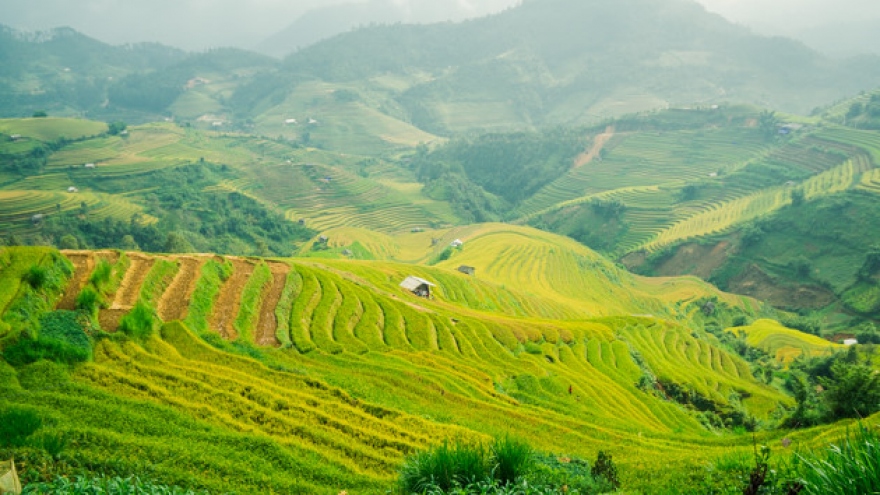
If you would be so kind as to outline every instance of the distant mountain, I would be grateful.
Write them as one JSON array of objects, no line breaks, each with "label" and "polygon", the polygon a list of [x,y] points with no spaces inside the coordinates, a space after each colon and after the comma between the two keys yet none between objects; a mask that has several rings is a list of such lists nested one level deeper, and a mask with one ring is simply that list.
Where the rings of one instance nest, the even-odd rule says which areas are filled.
[{"label": "distant mountain", "polygon": [[869,54],[880,55],[880,31],[878,27],[880,18],[855,20],[844,23],[825,24],[797,31],[791,35],[817,50],[830,56],[837,56],[842,57]]},{"label": "distant mountain", "polygon": [[419,24],[449,21],[456,21],[492,13],[514,4],[517,0],[484,0],[477,5],[453,0],[413,0],[404,2],[391,0],[370,0],[365,2],[330,5],[312,10],[304,14],[288,27],[265,40],[254,48],[259,52],[281,58],[295,51],[309,46],[317,42],[359,27],[374,24],[391,24],[402,23]]},{"label": "distant mountain", "polygon": [[[285,60],[283,81],[308,76],[330,82],[349,84],[389,75],[407,83],[394,87],[394,98],[408,111],[410,120],[423,129],[442,134],[468,129],[531,126],[600,120],[613,115],[674,105],[704,105],[732,101],[806,113],[819,105],[872,86],[880,72],[880,57],[850,62],[833,61],[796,41],[755,35],[688,0],[531,0],[497,15],[455,24],[373,26],[346,33],[296,52]],[[275,91],[290,91],[282,84]]]},{"label": "distant mountain", "polygon": [[78,112],[99,106],[105,101],[107,91],[116,78],[139,71],[154,71],[174,64],[185,58],[186,52],[156,44],[143,44],[111,46],[88,37],[69,28],[60,28],[45,32],[25,34],[4,26],[0,26],[0,113],[4,116],[19,116],[28,115],[37,109],[60,113]]},{"label": "distant mountain", "polygon": [[112,46],[91,38],[69,28],[60,28],[40,33],[25,33],[0,25],[0,117],[26,117],[37,111],[46,111],[51,114],[85,116],[105,120],[120,118],[135,120],[151,120],[162,114],[184,93],[191,79],[199,77],[200,83],[222,79],[240,80],[262,70],[274,69],[278,62],[266,56],[235,49],[220,49],[193,54],[158,44],[148,43]]}]

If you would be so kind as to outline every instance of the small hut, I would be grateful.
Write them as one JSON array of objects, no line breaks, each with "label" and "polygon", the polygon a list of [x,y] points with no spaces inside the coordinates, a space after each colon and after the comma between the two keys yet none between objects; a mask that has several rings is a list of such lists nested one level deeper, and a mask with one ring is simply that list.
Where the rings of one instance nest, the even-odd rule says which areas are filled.
[{"label": "small hut", "polygon": [[94,169],[96,168],[96,164],[94,163],[88,163],[84,164],[84,166],[85,169]]},{"label": "small hut", "polygon": [[451,242],[450,246],[454,248],[458,248],[463,246],[464,242],[459,239],[455,239],[455,240]]},{"label": "small hut", "polygon": [[457,270],[462,273],[470,276],[474,276],[476,271],[475,267],[465,265],[461,265]]},{"label": "small hut", "polygon": [[437,286],[426,280],[414,276],[410,276],[401,283],[399,286],[411,292],[418,297],[429,298],[431,297],[431,288]]}]

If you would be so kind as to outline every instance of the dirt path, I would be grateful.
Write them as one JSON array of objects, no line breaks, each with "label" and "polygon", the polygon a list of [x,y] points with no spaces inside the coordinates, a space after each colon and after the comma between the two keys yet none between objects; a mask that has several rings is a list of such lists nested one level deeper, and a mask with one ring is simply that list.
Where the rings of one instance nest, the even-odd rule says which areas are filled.
[{"label": "dirt path", "polygon": [[594,139],[593,145],[591,149],[577,157],[574,164],[574,168],[576,169],[588,164],[598,157],[601,151],[611,138],[614,136],[615,130],[613,126],[608,126],[604,133],[597,135]]},{"label": "dirt path", "polygon": [[286,283],[287,277],[291,268],[289,265],[281,263],[269,263],[273,278],[272,285],[265,289],[262,295],[262,299],[263,303],[260,312],[259,320],[256,331],[255,338],[257,345],[277,347],[281,345],[276,336],[277,326],[277,319],[275,314],[275,310],[279,302]]},{"label": "dirt path", "polygon": [[176,259],[180,264],[180,268],[177,274],[161,298],[157,306],[160,318],[166,322],[185,319],[187,313],[192,292],[199,277],[202,265],[206,262],[207,258],[182,257]]},{"label": "dirt path", "polygon": [[129,253],[128,256],[131,261],[131,265],[122,280],[119,288],[116,293],[110,309],[130,309],[136,304],[139,297],[141,287],[145,279],[153,265],[155,260],[139,254]]},{"label": "dirt path", "polygon": [[64,293],[56,308],[62,310],[74,310],[77,297],[82,289],[86,284],[90,275],[95,267],[94,257],[89,253],[69,252],[65,252],[64,255],[73,263],[75,271],[73,276],[65,289]]},{"label": "dirt path", "polygon": [[255,264],[241,259],[229,258],[233,265],[234,269],[232,276],[223,284],[214,306],[214,310],[209,327],[215,329],[225,340],[235,340],[238,336],[234,327],[234,323],[239,311],[243,289],[255,268]]}]

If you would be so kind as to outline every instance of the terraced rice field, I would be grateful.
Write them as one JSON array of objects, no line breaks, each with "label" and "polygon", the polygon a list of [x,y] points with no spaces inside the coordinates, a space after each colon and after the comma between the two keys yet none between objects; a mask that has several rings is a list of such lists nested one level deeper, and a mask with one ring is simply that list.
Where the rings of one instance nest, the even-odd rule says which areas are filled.
[{"label": "terraced rice field", "polygon": [[727,330],[738,335],[744,335],[748,345],[762,350],[773,356],[781,363],[788,364],[802,355],[815,356],[828,355],[844,347],[839,344],[833,343],[819,337],[788,328],[773,320],[762,319],[756,321],[749,326],[732,328]]},{"label": "terraced rice field", "polygon": [[[752,438],[707,432],[692,413],[636,386],[647,372],[725,405],[733,393],[748,395],[744,402],[752,413],[764,418],[784,396],[754,380],[745,364],[679,323],[687,320],[670,297],[684,297],[680,304],[704,295],[693,281],[673,282],[657,298],[643,280],[625,276],[574,242],[534,230],[498,225],[451,233],[467,237],[461,260],[480,262],[476,279],[447,269],[379,262],[284,260],[265,261],[199,256],[112,255],[126,271],[107,298],[122,306],[136,299],[155,305],[166,322],[209,308],[209,325],[195,333],[176,321],[164,325],[159,335],[141,342],[104,338],[96,347],[94,361],[77,367],[70,382],[55,385],[51,392],[22,388],[4,389],[5,400],[37,407],[58,417],[57,427],[77,435],[73,451],[87,456],[97,469],[112,465],[126,471],[149,461],[153,475],[169,483],[196,485],[215,490],[336,494],[343,490],[371,494],[385,493],[405,455],[452,437],[486,440],[488,436],[512,432],[544,451],[593,457],[599,448],[613,453],[627,487],[648,489],[647,474],[700,463],[733,450],[750,451]],[[507,253],[534,284],[522,287],[513,269],[501,263],[489,266],[511,235],[525,238],[525,251]],[[614,295],[616,317],[585,319],[589,303],[576,298],[591,292]],[[409,273],[437,283],[434,299],[419,299],[396,285]],[[216,290],[208,303],[196,299],[211,272],[210,266],[232,266],[225,280],[213,278]],[[68,252],[76,268],[70,282],[73,294],[90,267],[88,253]],[[834,431],[826,429],[788,435],[801,446]],[[217,315],[240,324],[247,319],[256,330],[231,333]],[[663,319],[627,316],[626,312],[669,309]],[[778,441],[781,434],[761,434],[760,441]],[[14,275],[0,263],[0,279]],[[245,349],[246,358],[230,350]],[[562,293],[563,303],[550,302]]]},{"label": "terraced rice field", "polygon": [[[735,200],[719,204],[707,204],[704,210],[689,217],[660,232],[655,239],[644,245],[644,249],[653,250],[686,239],[725,231],[734,226],[754,219],[790,204],[793,186],[772,188]],[[804,194],[806,199],[814,199],[848,190],[858,183],[862,174],[872,169],[872,164],[866,155],[860,155],[838,166],[814,176],[800,184],[799,188]]]}]

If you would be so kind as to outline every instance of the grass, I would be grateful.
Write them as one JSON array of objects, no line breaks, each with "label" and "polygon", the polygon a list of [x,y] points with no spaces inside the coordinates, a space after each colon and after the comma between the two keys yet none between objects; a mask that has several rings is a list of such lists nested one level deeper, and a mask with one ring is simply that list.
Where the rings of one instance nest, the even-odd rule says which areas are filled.
[{"label": "grass", "polygon": [[262,302],[261,298],[266,286],[272,282],[272,274],[268,265],[264,262],[257,265],[252,275],[248,280],[243,290],[241,297],[241,304],[234,325],[240,339],[247,341],[253,340],[253,331],[258,322],[260,309]]},{"label": "grass", "polygon": [[204,264],[201,269],[201,275],[197,282],[190,301],[189,310],[185,321],[188,326],[197,332],[205,332],[209,330],[209,323],[215,301],[220,292],[221,285],[231,275],[232,265],[228,260],[219,261],[215,259],[211,259]]},{"label": "grass", "polygon": [[831,493],[850,495],[873,493],[880,491],[880,438],[875,427],[860,424],[854,433],[848,432],[845,438],[820,452],[798,456],[804,489],[804,493],[812,495]]}]

